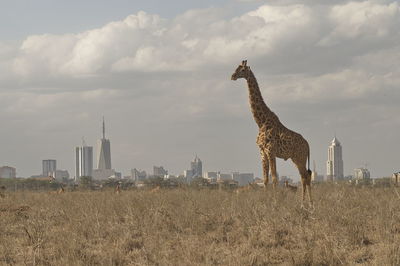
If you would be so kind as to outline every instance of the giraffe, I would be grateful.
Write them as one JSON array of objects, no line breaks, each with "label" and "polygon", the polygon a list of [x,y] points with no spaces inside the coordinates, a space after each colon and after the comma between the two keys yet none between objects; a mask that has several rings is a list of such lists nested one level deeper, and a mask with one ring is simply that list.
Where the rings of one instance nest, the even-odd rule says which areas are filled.
[{"label": "giraffe", "polygon": [[[285,160],[291,159],[298,169],[301,176],[302,186],[302,202],[304,203],[306,191],[308,187],[309,202],[312,206],[311,187],[311,171],[309,166],[310,162],[310,152],[308,142],[299,134],[285,127],[280,121],[277,115],[268,108],[264,101],[256,79],[245,59],[237,68],[232,75],[231,80],[236,80],[242,78],[246,80],[248,85],[250,107],[254,118],[259,128],[259,133],[256,142],[260,149],[263,169],[264,183],[266,188],[269,181],[269,174],[270,169],[274,188],[277,184],[276,158],[281,158]],[[306,166],[308,160],[308,170]]]}]

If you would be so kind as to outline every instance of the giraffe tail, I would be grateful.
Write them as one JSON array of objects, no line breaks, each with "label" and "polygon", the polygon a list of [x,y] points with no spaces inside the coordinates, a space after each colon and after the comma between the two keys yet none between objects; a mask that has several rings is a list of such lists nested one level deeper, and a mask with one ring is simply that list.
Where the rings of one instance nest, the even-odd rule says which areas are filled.
[{"label": "giraffe tail", "polygon": [[311,176],[312,172],[310,169],[310,147],[308,150],[308,170],[307,170],[309,175]]}]

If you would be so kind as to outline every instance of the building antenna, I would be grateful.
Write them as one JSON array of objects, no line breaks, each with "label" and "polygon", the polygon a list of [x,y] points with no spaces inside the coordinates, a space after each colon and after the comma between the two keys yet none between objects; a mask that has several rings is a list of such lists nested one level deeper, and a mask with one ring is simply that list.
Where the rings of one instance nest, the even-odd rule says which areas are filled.
[{"label": "building antenna", "polygon": [[84,136],[82,136],[82,146],[86,146],[86,142],[85,141]]}]

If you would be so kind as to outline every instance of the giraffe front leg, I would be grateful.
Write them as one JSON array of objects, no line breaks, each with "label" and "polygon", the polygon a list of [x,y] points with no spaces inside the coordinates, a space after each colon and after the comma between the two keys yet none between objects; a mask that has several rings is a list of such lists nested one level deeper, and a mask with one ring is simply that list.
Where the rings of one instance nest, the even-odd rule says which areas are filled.
[{"label": "giraffe front leg", "polygon": [[305,197],[306,193],[306,189],[307,187],[306,182],[303,177],[301,178],[302,184],[302,206],[304,206]]},{"label": "giraffe front leg", "polygon": [[269,181],[269,163],[267,155],[262,151],[261,152],[261,157],[262,161],[263,171],[264,185],[266,189]]},{"label": "giraffe front leg", "polygon": [[278,182],[277,178],[276,165],[276,160],[275,156],[269,156],[269,164],[271,169],[271,173],[272,177],[273,187],[276,188]]}]

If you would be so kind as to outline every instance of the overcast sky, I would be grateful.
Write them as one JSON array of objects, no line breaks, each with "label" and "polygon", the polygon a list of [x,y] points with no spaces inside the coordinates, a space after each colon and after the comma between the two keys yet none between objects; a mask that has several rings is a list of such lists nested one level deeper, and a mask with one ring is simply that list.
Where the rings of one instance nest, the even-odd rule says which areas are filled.
[{"label": "overcast sky", "polygon": [[[0,165],[16,166],[19,177],[41,173],[41,159],[56,158],[58,166],[74,175],[74,150],[84,136],[87,144],[95,146],[101,135],[102,115],[106,120],[106,134],[111,142],[113,168],[127,175],[132,167],[152,172],[152,165],[162,165],[173,174],[182,174],[196,154],[203,160],[203,168],[207,171],[233,171],[261,173],[259,152],[255,142],[258,131],[249,108],[247,86],[244,80],[231,81],[230,76],[241,61],[247,59],[257,78],[266,103],[279,117],[283,124],[303,135],[311,145],[311,160],[315,160],[318,173],[326,174],[327,148],[335,134],[342,144],[345,174],[353,174],[353,169],[368,164],[372,177],[389,176],[395,171],[400,171],[399,141],[400,123],[400,4],[396,1],[306,1],[284,0],[278,1],[221,0],[192,1],[184,0],[94,1],[15,0],[2,2],[0,13]],[[298,174],[292,163],[279,160],[278,172],[298,180]]]}]

